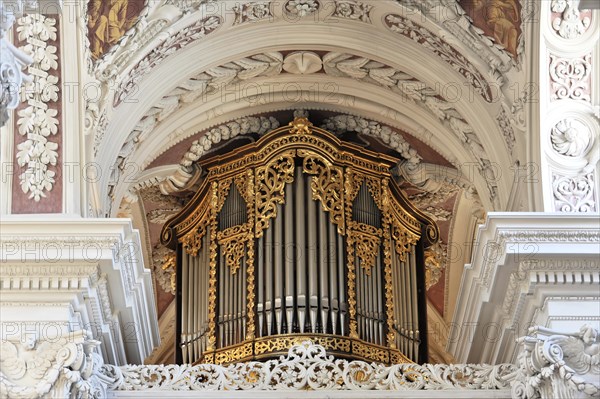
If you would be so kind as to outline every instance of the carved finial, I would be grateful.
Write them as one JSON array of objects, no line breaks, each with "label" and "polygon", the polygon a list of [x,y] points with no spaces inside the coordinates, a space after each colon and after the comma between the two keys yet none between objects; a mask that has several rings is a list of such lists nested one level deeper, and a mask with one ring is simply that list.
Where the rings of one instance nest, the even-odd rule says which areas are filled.
[{"label": "carved finial", "polygon": [[313,125],[307,118],[303,117],[297,117],[288,125],[291,126],[290,132],[294,134],[310,134],[312,129]]}]

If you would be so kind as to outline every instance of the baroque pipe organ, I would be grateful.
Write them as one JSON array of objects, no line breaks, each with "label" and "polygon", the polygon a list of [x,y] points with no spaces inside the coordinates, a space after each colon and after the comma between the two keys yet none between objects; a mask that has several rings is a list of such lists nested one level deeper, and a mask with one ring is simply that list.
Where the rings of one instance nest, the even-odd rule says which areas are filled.
[{"label": "baroque pipe organ", "polygon": [[200,163],[204,175],[197,192],[180,213],[166,223],[161,235],[163,243],[176,251],[177,277],[176,363],[227,363],[275,356],[284,352],[296,342],[309,339],[341,357],[386,363],[425,362],[427,357],[424,250],[437,241],[439,232],[434,222],[412,206],[391,176],[390,170],[399,160],[340,140],[331,133],[315,127],[305,118],[297,118],[289,125],[266,134],[256,141],[225,155],[215,156]]}]

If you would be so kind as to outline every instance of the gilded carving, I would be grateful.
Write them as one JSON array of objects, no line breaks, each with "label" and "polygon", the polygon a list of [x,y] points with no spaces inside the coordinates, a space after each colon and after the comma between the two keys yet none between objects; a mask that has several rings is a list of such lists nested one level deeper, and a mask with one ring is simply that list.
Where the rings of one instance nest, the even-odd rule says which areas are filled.
[{"label": "gilded carving", "polygon": [[294,179],[295,162],[294,161],[295,151],[290,151],[280,155],[265,166],[256,170],[256,208],[257,212],[256,219],[256,238],[263,236],[263,230],[269,227],[269,219],[276,217],[278,204],[284,204],[285,200],[284,196],[286,183],[291,183]]},{"label": "gilded carving", "polygon": [[232,227],[217,233],[217,239],[224,257],[226,265],[230,268],[230,273],[235,274],[241,265],[241,261],[244,257],[245,253],[246,242],[252,239],[253,235],[249,224],[245,224]]},{"label": "gilded carving", "polygon": [[407,254],[411,251],[411,247],[415,245],[418,241],[419,237],[409,231],[399,223],[399,221],[395,219],[392,219],[391,237],[394,242],[395,250],[399,257],[400,261],[406,261]]},{"label": "gilded carving", "polygon": [[[366,360],[389,363],[391,358],[402,359],[402,354],[397,353],[394,331],[394,299],[392,271],[393,250],[404,260],[421,237],[421,231],[431,223],[426,217],[411,210],[396,186],[391,186],[389,168],[398,160],[381,154],[371,154],[350,144],[341,144],[333,135],[329,141],[324,130],[313,127],[306,118],[298,117],[294,123],[279,129],[251,144],[225,156],[202,161],[200,166],[208,172],[192,201],[195,205],[186,207],[187,217],[177,216],[165,226],[166,231],[173,231],[188,253],[199,253],[202,234],[210,234],[208,297],[208,319],[207,344],[197,361],[211,359],[220,364],[268,356],[284,351],[300,339],[309,337],[334,350]],[[335,229],[327,232],[345,241],[345,247],[339,247],[338,253],[345,252],[345,265],[337,264],[338,272],[347,276],[343,302],[337,315],[343,336],[319,334],[309,336],[304,333],[272,336],[264,333],[264,318],[258,318],[256,313],[265,315],[265,291],[258,291],[256,285],[255,258],[259,240],[285,200],[287,184],[294,183],[296,170],[307,177],[308,190],[293,194],[322,204],[320,208],[329,214],[329,225]],[[239,315],[246,311],[244,338],[233,345],[226,343],[217,348],[216,329],[224,315],[217,312],[221,307],[217,293],[217,284],[226,283],[217,280],[217,270],[221,270],[221,260],[230,270],[220,278],[245,273],[245,302]],[[364,282],[373,281],[373,277],[365,280],[361,271],[370,277],[376,269],[377,281],[383,280],[378,289],[385,292],[385,304],[380,302],[376,311],[387,325],[380,333],[387,346],[374,345],[379,339],[360,339],[358,332],[357,290],[364,293]],[[247,215],[246,223],[218,231],[218,216],[232,187],[244,198]],[[352,221],[352,202],[365,184],[382,216],[382,227]],[[285,308],[270,303],[268,311],[285,323],[293,324],[291,305]],[[261,320],[261,333],[257,338],[255,322]],[[289,228],[283,234],[287,237],[298,232]],[[255,296],[261,297],[262,310],[256,305]],[[234,300],[238,309],[243,301],[237,295]],[[362,285],[357,289],[357,279],[360,275]],[[279,332],[301,331],[281,328]],[[193,300],[187,306],[195,307]],[[272,279],[274,285],[281,280]]]},{"label": "gilded carving", "polygon": [[313,176],[311,182],[312,198],[321,202],[323,209],[329,213],[331,222],[337,225],[339,234],[344,234],[344,213],[343,190],[344,185],[342,169],[334,166],[327,160],[310,151],[298,150],[298,155],[304,157],[303,168],[303,172]]}]

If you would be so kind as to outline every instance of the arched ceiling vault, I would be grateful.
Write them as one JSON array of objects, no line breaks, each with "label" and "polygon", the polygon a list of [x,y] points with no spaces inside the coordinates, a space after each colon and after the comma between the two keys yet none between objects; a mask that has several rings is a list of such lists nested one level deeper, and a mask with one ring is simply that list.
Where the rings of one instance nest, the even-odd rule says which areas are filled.
[{"label": "arched ceiling vault", "polygon": [[[184,16],[174,0],[158,3],[119,46],[96,65],[96,77],[105,85],[102,100],[88,110],[90,130],[94,132],[94,155],[102,169],[117,171],[111,175],[107,174],[91,189],[96,192],[94,208],[116,214],[120,202],[146,166],[168,148],[187,137],[242,116],[264,114],[283,109],[318,109],[362,116],[405,131],[431,146],[471,180],[487,210],[506,209],[512,188],[511,168],[515,161],[525,157],[506,111],[514,105],[506,95],[505,74],[514,73],[500,51],[467,30],[456,36],[433,19],[392,1],[364,1],[371,7],[366,21],[337,16],[340,1],[319,0],[319,12],[291,21],[285,11],[273,5],[268,20],[240,23],[241,14],[206,3]],[[310,52],[305,63],[289,68],[290,54],[297,51]],[[477,42],[485,48],[479,55],[468,49],[468,41]],[[259,103],[253,96],[255,86],[268,92]],[[123,168],[128,162],[138,166],[123,179]],[[181,97],[199,90],[204,93],[187,102]],[[299,87],[309,98],[289,97]],[[403,21],[393,31],[388,25],[397,20]],[[299,74],[301,68],[309,68],[308,73]]]}]

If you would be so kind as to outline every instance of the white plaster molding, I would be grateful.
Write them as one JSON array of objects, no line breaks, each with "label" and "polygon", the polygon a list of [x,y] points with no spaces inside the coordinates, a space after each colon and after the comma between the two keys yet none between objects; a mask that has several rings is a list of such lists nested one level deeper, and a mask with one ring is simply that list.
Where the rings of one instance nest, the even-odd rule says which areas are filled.
[{"label": "white plaster molding", "polygon": [[523,348],[519,356],[519,370],[512,385],[512,392],[513,398],[520,399],[589,398],[598,397],[600,390],[600,341],[597,330],[585,324],[578,332],[566,333],[555,331],[541,327],[534,327],[529,330],[529,335],[518,339]]},{"label": "white plaster molding", "polygon": [[[453,322],[456,327],[446,349],[460,362],[510,362],[515,360],[516,353],[515,338],[524,333],[523,328],[531,324],[536,309],[542,306],[545,297],[561,295],[567,297],[575,295],[597,296],[600,285],[600,274],[597,270],[597,260],[600,242],[600,229],[596,216],[533,213],[490,213],[485,225],[480,226],[475,242],[471,244],[473,249],[471,264],[465,265]],[[587,308],[589,314],[594,312],[592,306]],[[544,319],[535,321],[539,323],[545,323]]]},{"label": "white plaster molding", "polygon": [[3,328],[10,325],[12,334],[18,336],[27,332],[28,328],[43,331],[50,325],[58,325],[66,332],[78,329],[91,329],[94,338],[103,343],[102,351],[107,361],[122,364],[128,362],[141,362],[158,343],[157,320],[150,271],[143,267],[139,236],[128,221],[109,219],[72,219],[58,216],[42,218],[38,215],[26,216],[5,216],[0,223],[0,284],[3,288],[0,304]]}]

